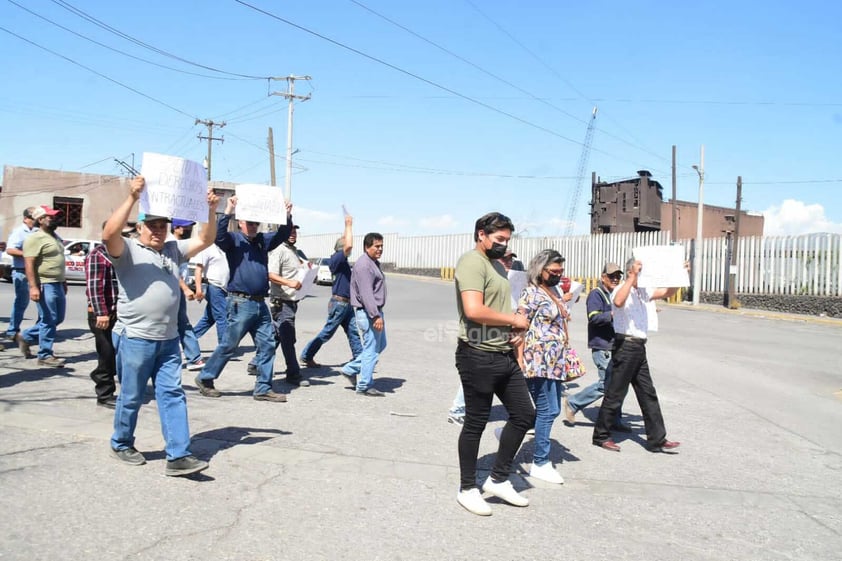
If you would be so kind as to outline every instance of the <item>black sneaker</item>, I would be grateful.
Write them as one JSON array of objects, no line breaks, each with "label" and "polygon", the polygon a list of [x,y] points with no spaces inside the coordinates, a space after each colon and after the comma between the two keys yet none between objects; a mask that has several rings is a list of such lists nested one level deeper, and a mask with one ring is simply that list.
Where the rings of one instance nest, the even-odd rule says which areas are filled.
[{"label": "black sneaker", "polygon": [[105,399],[97,401],[97,406],[107,408],[112,410],[116,408],[116,404],[117,398],[113,395]]},{"label": "black sneaker", "polygon": [[250,362],[247,366],[247,374],[251,376],[257,376],[258,374],[258,369],[256,365],[251,363]]},{"label": "black sneaker", "polygon": [[130,465],[137,466],[144,465],[146,461],[143,455],[137,451],[134,447],[118,450],[112,448],[112,453],[114,457]]},{"label": "black sneaker", "polygon": [[288,376],[285,378],[285,382],[293,386],[298,387],[310,387],[310,382],[302,377],[294,377],[292,378]]},{"label": "black sneaker", "polygon": [[194,381],[201,395],[208,397],[217,398],[221,396],[221,392],[214,387],[214,382],[211,380],[202,380],[197,376]]},{"label": "black sneaker", "polygon": [[175,477],[188,475],[202,471],[208,468],[209,466],[208,462],[199,459],[192,455],[190,455],[174,460],[167,461],[165,472],[165,475]]},{"label": "black sneaker", "polygon": [[372,387],[364,391],[356,391],[356,394],[359,395],[371,397],[384,397],[385,395],[384,393]]}]

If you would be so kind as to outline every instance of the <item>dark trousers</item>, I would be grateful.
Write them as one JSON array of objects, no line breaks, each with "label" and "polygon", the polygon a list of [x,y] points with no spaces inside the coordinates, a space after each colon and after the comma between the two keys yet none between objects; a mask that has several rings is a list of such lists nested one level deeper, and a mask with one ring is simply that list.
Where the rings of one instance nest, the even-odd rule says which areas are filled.
[{"label": "dark trousers", "polygon": [[663,443],[666,438],[664,423],[656,391],[650,373],[646,353],[645,341],[616,337],[612,354],[611,375],[607,382],[605,393],[594,430],[593,439],[594,444],[601,444],[610,438],[610,427],[617,417],[630,384],[634,390],[637,400],[642,412],[649,447],[654,447]]},{"label": "dark trousers", "polygon": [[460,376],[465,398],[465,412],[464,423],[459,439],[458,448],[460,468],[460,486],[463,491],[477,487],[476,470],[481,437],[489,418],[494,395],[498,397],[508,412],[509,417],[500,437],[499,446],[490,478],[497,482],[506,480],[509,476],[513,459],[522,442],[527,430],[534,425],[535,412],[523,373],[517,363],[514,353],[502,353],[477,350],[460,341],[455,356],[457,369]]},{"label": "dark trousers", "polygon": [[106,401],[115,395],[116,389],[116,355],[112,340],[112,330],[117,317],[112,313],[109,317],[109,323],[107,329],[100,329],[96,327],[96,317],[93,312],[88,312],[88,326],[94,337],[97,356],[97,365],[90,374],[90,378],[93,380],[98,401]]},{"label": "dark trousers", "polygon": [[286,375],[289,380],[293,381],[301,378],[299,362],[295,349],[296,338],[295,319],[298,303],[293,301],[273,299],[271,309],[276,341],[276,350],[280,345],[286,364]]}]

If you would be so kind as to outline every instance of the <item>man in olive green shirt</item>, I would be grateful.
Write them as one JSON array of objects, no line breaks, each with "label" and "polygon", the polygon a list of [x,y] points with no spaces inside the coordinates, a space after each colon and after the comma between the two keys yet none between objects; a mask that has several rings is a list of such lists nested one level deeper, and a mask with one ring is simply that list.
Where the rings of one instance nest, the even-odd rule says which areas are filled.
[{"label": "man in olive green shirt", "polygon": [[61,212],[43,205],[35,208],[32,216],[41,230],[30,235],[24,242],[23,249],[26,275],[29,283],[30,299],[37,304],[40,319],[34,326],[18,334],[16,338],[24,357],[29,355],[29,347],[37,341],[39,348],[37,355],[39,365],[48,367],[59,368],[64,366],[64,360],[56,357],[52,351],[58,325],[62,323],[65,317],[66,301],[65,262],[64,247],[61,239],[56,233],[56,216]]},{"label": "man in olive green shirt", "polygon": [[527,506],[529,501],[514,489],[508,479],[514,457],[527,430],[534,425],[535,413],[524,376],[518,364],[513,346],[528,326],[525,316],[512,312],[510,287],[505,268],[498,260],[504,256],[514,228],[509,218],[494,211],[477,219],[474,232],[475,248],[461,257],[454,272],[460,328],[455,358],[465,397],[465,419],[459,439],[460,487],[456,500],[471,513],[487,516],[491,514],[491,508],[482,497],[476,481],[476,469],[480,440],[488,420],[494,395],[498,397],[508,412],[509,418],[500,436],[499,448],[491,474],[482,486],[482,490],[516,506]]}]

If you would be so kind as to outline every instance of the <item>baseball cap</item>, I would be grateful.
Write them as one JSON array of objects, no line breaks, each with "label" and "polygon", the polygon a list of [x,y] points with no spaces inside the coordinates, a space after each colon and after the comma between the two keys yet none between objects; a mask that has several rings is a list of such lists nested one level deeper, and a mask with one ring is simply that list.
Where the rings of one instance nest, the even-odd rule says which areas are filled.
[{"label": "baseball cap", "polygon": [[143,213],[139,213],[137,222],[146,222],[158,220],[164,220],[167,222],[173,221],[168,217]]},{"label": "baseball cap", "polygon": [[44,216],[55,216],[62,211],[54,209],[46,205],[42,205],[35,208],[31,215],[32,219],[37,220]]},{"label": "baseball cap", "polygon": [[505,257],[512,256],[510,257],[517,258],[517,254],[516,254],[509,248],[507,248],[505,253],[504,256]]},{"label": "baseball cap", "polygon": [[172,228],[185,227],[191,227],[195,225],[195,222],[178,218],[174,218],[172,221]]},{"label": "baseball cap", "polygon": [[610,263],[606,263],[603,269],[602,274],[610,275],[614,274],[618,272],[622,272],[621,268],[615,263],[608,262]]}]

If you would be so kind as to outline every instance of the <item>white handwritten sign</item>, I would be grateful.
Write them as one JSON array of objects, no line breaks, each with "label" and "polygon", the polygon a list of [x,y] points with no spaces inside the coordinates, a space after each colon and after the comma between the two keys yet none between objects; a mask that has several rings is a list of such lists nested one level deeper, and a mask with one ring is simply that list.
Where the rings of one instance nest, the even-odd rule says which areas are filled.
[{"label": "white handwritten sign", "polygon": [[690,285],[688,271],[684,267],[685,255],[684,248],[678,244],[669,246],[651,246],[634,248],[633,254],[636,259],[642,262],[642,268],[638,280],[638,286],[648,288],[665,287],[685,287]]},{"label": "white handwritten sign", "polygon": [[301,288],[297,290],[293,300],[299,301],[307,297],[312,291],[316,280],[318,269],[311,266],[309,267],[306,266],[299,268],[294,279],[301,283]]},{"label": "white handwritten sign", "polygon": [[237,197],[236,214],[236,219],[271,224],[286,224],[286,211],[283,193],[279,187],[255,184],[242,184],[236,186],[235,192]]},{"label": "white handwritten sign", "polygon": [[147,185],[141,194],[139,208],[140,212],[160,216],[175,217],[200,223],[207,223],[208,215],[206,171],[201,164],[177,157],[145,152],[143,156],[142,173]]},{"label": "white handwritten sign", "polygon": [[528,277],[526,272],[521,271],[509,270],[507,274],[510,285],[511,293],[512,309],[517,311],[519,300],[528,283]]}]

